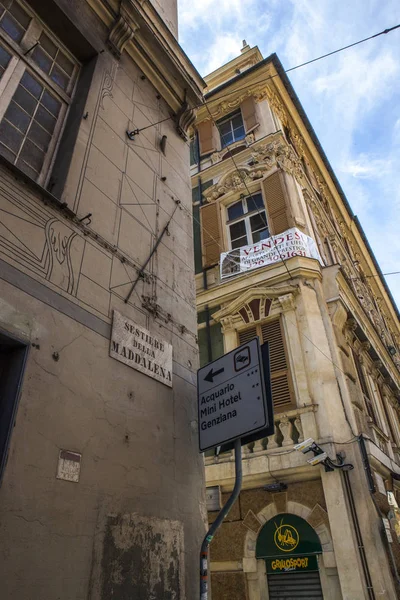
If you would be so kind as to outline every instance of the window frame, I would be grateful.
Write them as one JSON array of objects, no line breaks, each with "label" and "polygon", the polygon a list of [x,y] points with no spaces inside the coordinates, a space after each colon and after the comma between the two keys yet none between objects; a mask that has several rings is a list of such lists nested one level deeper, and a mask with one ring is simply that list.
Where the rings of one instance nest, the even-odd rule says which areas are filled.
[{"label": "window frame", "polygon": [[[229,114],[217,121],[217,126],[220,138],[221,150],[230,146],[230,145],[242,140],[244,140],[247,134],[246,132],[245,125],[241,109],[239,109]],[[243,131],[243,136],[239,137],[235,137],[234,132],[235,131],[232,124],[232,120],[239,115],[241,119],[242,123]],[[232,140],[228,143],[224,143],[223,137],[227,134],[222,134],[220,129],[222,125],[227,123],[229,122],[231,126]]]},{"label": "window frame", "polygon": [[[15,41],[0,27],[0,45],[12,56],[0,80],[0,123],[1,123],[25,72],[31,75],[52,95],[60,102],[61,106],[51,138],[39,173],[34,181],[45,188],[51,176],[51,172],[66,123],[70,107],[74,99],[74,94],[82,67],[82,64],[54,34],[33,10],[22,0],[12,0],[22,7],[31,19],[25,33],[19,43]],[[43,32],[50,40],[74,65],[68,85],[65,90],[51,79],[31,57],[29,50],[37,43]],[[33,115],[27,130],[23,135],[23,141],[18,151],[17,158],[23,148],[33,121]],[[32,179],[31,175],[27,173],[18,165],[17,160],[11,164]]]},{"label": "window frame", "polygon": [[[250,222],[252,217],[258,214],[264,213],[266,227],[268,232],[268,237],[262,239],[267,239],[271,236],[267,213],[263,196],[260,189],[260,191],[234,201],[225,207],[226,215],[226,223],[228,234],[229,250],[231,250],[243,247],[243,245],[233,248],[232,243],[231,226],[242,221],[245,221],[245,227],[247,243],[244,246],[257,244],[258,242],[253,241],[253,234],[263,230],[263,228],[253,231]],[[233,219],[229,220],[229,208],[236,204],[242,202],[243,214]],[[260,196],[263,204],[263,208],[256,208],[253,210],[249,211],[247,201],[252,199],[256,196]],[[240,239],[239,237],[234,239]]]}]

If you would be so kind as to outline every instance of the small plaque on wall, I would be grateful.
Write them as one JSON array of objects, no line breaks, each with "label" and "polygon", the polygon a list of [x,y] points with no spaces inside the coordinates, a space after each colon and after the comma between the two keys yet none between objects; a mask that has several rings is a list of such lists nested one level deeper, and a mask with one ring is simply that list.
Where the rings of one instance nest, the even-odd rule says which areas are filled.
[{"label": "small plaque on wall", "polygon": [[81,462],[81,454],[75,452],[64,450],[60,450],[58,464],[57,473],[56,478],[72,482],[77,482],[79,481]]},{"label": "small plaque on wall", "polygon": [[113,315],[113,320],[110,344],[110,356],[139,371],[150,377],[159,381],[172,388],[172,345],[120,314],[118,311],[114,310]]},{"label": "small plaque on wall", "polygon": [[208,512],[215,511],[219,511],[221,508],[221,494],[219,486],[215,486],[211,487],[206,487],[206,507]]}]

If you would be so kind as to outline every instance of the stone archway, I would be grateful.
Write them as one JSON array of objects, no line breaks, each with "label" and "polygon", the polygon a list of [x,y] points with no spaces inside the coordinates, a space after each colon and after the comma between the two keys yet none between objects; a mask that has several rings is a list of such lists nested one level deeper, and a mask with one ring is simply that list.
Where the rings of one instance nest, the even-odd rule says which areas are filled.
[{"label": "stone archway", "polygon": [[337,594],[330,593],[328,589],[325,595],[325,589],[329,587],[325,571],[325,567],[336,571],[336,565],[327,512],[317,503],[313,508],[294,501],[287,501],[286,493],[275,495],[274,500],[256,514],[249,511],[246,517],[248,531],[244,540],[243,569],[246,576],[249,595],[249,600],[268,600],[268,592],[266,588],[266,578],[265,561],[256,559],[256,547],[258,535],[262,527],[271,519],[281,513],[290,513],[300,517],[313,527],[319,538],[322,547],[321,576],[322,587],[324,591],[324,596],[328,599],[338,598]]}]

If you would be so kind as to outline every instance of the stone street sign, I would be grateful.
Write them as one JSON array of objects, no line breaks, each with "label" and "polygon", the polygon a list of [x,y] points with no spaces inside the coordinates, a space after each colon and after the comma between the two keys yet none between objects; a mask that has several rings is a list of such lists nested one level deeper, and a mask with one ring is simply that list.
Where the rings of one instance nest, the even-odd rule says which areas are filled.
[{"label": "stone street sign", "polygon": [[113,320],[110,344],[110,356],[139,371],[161,382],[172,388],[172,345],[158,337],[152,334],[146,329],[136,324],[119,313],[118,311],[114,310],[113,315]]},{"label": "stone street sign", "polygon": [[222,445],[227,442],[264,429],[268,424],[266,397],[259,340],[256,338],[202,368],[198,372],[198,407],[199,443],[201,452]]}]

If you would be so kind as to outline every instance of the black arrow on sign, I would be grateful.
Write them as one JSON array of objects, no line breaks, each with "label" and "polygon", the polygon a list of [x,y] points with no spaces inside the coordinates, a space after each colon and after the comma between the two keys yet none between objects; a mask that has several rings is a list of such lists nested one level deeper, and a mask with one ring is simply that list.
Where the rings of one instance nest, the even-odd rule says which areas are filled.
[{"label": "black arrow on sign", "polygon": [[221,373],[224,372],[224,368],[222,368],[218,370],[213,372],[213,371],[212,367],[211,369],[208,373],[204,378],[204,380],[213,383],[214,376],[215,377]]}]

